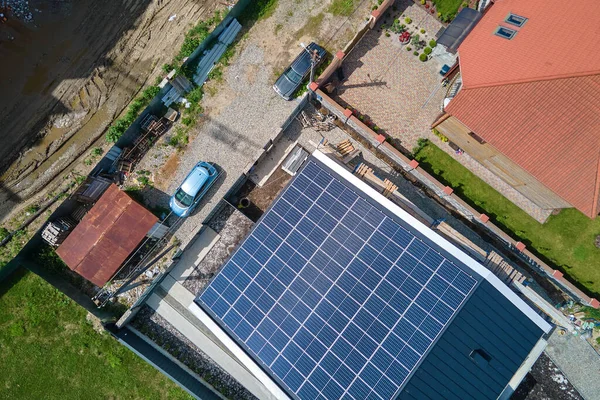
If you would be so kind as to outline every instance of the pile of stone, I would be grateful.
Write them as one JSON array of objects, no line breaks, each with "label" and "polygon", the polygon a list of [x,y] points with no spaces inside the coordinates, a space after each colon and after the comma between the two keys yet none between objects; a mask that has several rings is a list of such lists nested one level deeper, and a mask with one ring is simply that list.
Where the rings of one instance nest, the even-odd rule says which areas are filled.
[{"label": "pile of stone", "polygon": [[33,22],[33,15],[31,10],[29,6],[29,0],[0,0],[0,19],[4,18],[8,18],[12,17],[26,22]]}]

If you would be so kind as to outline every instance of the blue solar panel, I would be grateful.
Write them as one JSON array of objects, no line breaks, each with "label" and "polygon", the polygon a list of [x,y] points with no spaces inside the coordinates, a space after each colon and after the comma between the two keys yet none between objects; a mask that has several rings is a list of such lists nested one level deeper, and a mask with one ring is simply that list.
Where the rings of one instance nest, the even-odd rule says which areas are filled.
[{"label": "blue solar panel", "polygon": [[375,398],[387,400],[395,395],[477,283],[475,279],[403,225],[371,204],[366,196],[313,160],[309,160],[219,273],[199,296],[198,302],[209,310],[294,397],[301,399]]}]

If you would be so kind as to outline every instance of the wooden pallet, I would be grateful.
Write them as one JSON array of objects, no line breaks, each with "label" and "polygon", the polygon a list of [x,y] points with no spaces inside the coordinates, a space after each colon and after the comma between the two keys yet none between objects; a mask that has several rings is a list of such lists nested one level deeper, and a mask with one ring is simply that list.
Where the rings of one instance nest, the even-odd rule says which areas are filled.
[{"label": "wooden pallet", "polygon": [[384,187],[382,193],[386,198],[389,198],[398,188],[395,184],[388,179],[386,178],[384,181]]},{"label": "wooden pallet", "polygon": [[508,284],[514,281],[521,283],[527,278],[523,275],[504,260],[500,255],[493,251],[491,251],[488,256],[484,264],[487,268],[493,272],[496,276],[504,282]]}]

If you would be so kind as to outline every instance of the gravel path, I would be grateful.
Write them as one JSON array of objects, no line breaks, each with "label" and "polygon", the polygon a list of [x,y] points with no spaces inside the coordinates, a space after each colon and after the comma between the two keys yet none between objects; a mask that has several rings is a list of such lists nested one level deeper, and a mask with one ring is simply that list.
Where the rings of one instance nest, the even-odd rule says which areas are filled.
[{"label": "gravel path", "polygon": [[590,400],[596,400],[600,399],[600,357],[587,341],[578,336],[566,335],[562,336],[558,334],[558,329],[548,339],[548,345],[546,349],[546,353],[558,367],[562,370],[564,374],[584,398]]},{"label": "gravel path", "polygon": [[215,162],[224,173],[209,192],[198,211],[186,220],[178,231],[177,235],[185,246],[199,228],[203,220],[243,172],[245,167],[251,162],[290,114],[296,105],[295,101],[285,102],[271,88],[272,68],[264,62],[264,54],[262,49],[253,43],[249,43],[236,60],[226,71],[226,82],[215,96],[214,101],[221,102],[232,99],[217,116],[211,116],[198,130],[195,137],[182,156],[177,171],[172,178],[168,193],[172,193],[186,176],[193,165],[200,161]]},{"label": "gravel path", "polygon": [[161,316],[156,313],[148,306],[144,306],[138,313],[131,324],[142,333],[147,336],[201,377],[227,398],[244,400],[249,399],[256,398],[250,393],[230,375],[222,369],[208,357],[198,348]]}]

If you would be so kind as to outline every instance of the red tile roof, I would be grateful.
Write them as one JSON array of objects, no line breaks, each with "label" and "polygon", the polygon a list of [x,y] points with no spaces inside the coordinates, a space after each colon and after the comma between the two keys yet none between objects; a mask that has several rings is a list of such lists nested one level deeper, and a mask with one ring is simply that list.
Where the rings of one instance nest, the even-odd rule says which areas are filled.
[{"label": "red tile roof", "polygon": [[[597,47],[600,42],[600,3],[595,0],[583,0],[575,4],[557,0],[497,0],[458,49],[463,87],[446,108],[446,112],[456,117],[474,132],[512,160],[569,203],[590,217],[597,216],[600,184],[600,54]],[[503,22],[509,12],[528,18],[523,27],[517,28]],[[499,24],[518,31],[512,41],[493,35]]]},{"label": "red tile roof", "polygon": [[56,251],[63,261],[74,271],[96,285],[101,287],[112,277],[127,258],[140,243],[158,220],[154,215],[133,200],[113,183],[99,200]]}]

